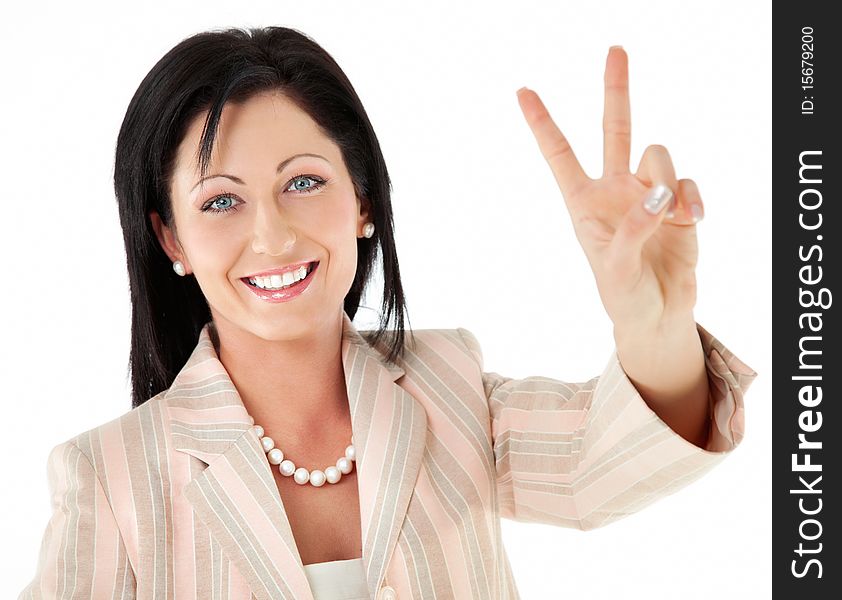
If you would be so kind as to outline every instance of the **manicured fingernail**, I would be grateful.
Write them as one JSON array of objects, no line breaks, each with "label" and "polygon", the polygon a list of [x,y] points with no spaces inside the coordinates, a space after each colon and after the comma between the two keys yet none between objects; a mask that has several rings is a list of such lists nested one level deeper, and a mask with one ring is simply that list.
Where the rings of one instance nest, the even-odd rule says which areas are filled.
[{"label": "manicured fingernail", "polygon": [[618,49],[623,49],[623,46],[621,45],[614,45],[610,47],[609,50]]},{"label": "manicured fingernail", "polygon": [[643,208],[651,214],[655,215],[662,211],[663,209],[673,197],[673,194],[669,187],[662,184],[657,184],[647,195],[643,202]]},{"label": "manicured fingernail", "polygon": [[703,208],[698,204],[692,204],[691,207],[691,211],[693,223],[696,223],[700,221],[704,218]]},{"label": "manicured fingernail", "polygon": [[520,94],[523,91],[527,90],[528,88],[525,86],[517,90],[516,94]]}]

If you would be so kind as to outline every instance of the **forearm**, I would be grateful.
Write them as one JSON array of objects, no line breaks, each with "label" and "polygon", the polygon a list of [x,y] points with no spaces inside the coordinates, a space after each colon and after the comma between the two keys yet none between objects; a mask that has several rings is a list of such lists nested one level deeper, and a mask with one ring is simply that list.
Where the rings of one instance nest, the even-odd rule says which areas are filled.
[{"label": "forearm", "polygon": [[709,419],[709,385],[702,344],[693,317],[690,315],[662,323],[656,328],[614,327],[614,335],[621,366],[648,406],[679,435],[699,447],[704,447],[707,442]]}]

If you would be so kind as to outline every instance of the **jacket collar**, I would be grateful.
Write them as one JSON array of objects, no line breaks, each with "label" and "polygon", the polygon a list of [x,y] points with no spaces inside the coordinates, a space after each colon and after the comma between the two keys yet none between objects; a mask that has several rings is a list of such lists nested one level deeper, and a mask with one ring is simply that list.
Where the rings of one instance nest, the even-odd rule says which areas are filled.
[{"label": "jacket collar", "polygon": [[[239,395],[213,347],[211,320],[202,329],[195,349],[165,395],[174,449],[198,458],[207,465],[182,490],[197,516],[217,539],[224,552],[234,562],[258,599],[314,600],[269,463]],[[364,563],[368,587],[373,597],[380,587],[395,546],[419,470],[425,443],[427,419],[422,405],[397,383],[405,369],[390,363],[362,337],[343,310],[342,358],[354,437]]]}]

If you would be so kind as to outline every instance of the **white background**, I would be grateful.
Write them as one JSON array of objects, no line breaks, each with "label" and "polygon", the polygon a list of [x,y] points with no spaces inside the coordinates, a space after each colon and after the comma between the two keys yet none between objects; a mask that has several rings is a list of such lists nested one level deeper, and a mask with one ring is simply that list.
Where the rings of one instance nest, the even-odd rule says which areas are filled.
[{"label": "white background", "polygon": [[701,222],[696,319],[760,374],[746,397],[747,435],[741,447],[701,480],[622,521],[588,532],[503,520],[505,542],[522,598],[765,598],[771,596],[770,403],[771,14],[767,2],[671,1],[454,3],[251,2],[248,6],[204,0],[189,2],[19,4],[0,21],[3,80],[0,159],[3,169],[1,357],[5,422],[2,446],[0,597],[14,598],[34,574],[41,537],[50,514],[45,461],[52,446],[130,409],[127,373],[130,307],[122,237],[112,187],[113,149],[127,103],[145,74],[163,54],[182,39],[201,30],[231,26],[286,25],[306,32],[336,58],[355,86],[379,136],[394,185],[393,202],[400,264],[413,329],[466,326],[481,340],[486,368],[513,377],[540,375],[581,382],[601,372],[613,348],[612,329],[558,189],[520,111],[514,91],[525,84],[538,92],[591,177],[602,174],[603,71],[608,46],[621,43],[629,54],[633,127],[632,169],[649,143],[666,145],[680,177],[694,178],[705,202],[706,218]]}]

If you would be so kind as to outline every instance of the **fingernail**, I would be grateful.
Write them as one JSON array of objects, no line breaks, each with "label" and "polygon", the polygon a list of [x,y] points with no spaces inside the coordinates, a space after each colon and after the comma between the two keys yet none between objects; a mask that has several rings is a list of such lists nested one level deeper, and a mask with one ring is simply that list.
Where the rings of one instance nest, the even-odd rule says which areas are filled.
[{"label": "fingernail", "polygon": [[609,50],[616,49],[623,49],[623,46],[621,45],[612,45],[614,46],[610,46]]},{"label": "fingernail", "polygon": [[528,89],[525,85],[524,87],[519,88],[516,93],[516,94],[520,94],[523,90],[524,91]]},{"label": "fingernail", "polygon": [[704,218],[703,208],[698,204],[692,204],[691,207],[691,211],[693,223],[696,223],[700,221]]},{"label": "fingernail", "polygon": [[643,208],[652,215],[656,215],[666,206],[673,196],[673,194],[669,187],[662,184],[657,184],[647,195],[643,202]]}]

